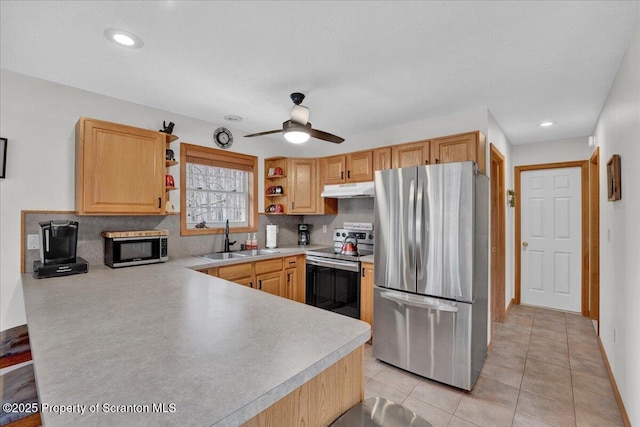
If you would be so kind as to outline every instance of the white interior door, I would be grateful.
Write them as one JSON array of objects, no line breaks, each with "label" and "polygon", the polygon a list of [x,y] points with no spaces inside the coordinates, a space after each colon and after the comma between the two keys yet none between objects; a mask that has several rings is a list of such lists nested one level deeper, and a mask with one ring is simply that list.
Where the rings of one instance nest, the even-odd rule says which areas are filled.
[{"label": "white interior door", "polygon": [[524,171],[521,174],[521,303],[576,312],[581,312],[581,278],[582,274],[581,257],[582,238],[581,231],[581,169],[578,167]]}]

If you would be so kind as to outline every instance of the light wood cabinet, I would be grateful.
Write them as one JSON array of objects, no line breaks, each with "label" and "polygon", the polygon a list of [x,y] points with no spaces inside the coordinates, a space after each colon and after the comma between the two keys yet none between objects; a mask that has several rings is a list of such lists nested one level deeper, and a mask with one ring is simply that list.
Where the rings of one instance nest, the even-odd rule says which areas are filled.
[{"label": "light wood cabinet", "polygon": [[479,171],[485,174],[486,166],[486,146],[485,137],[478,131],[466,133],[433,139],[431,145],[431,151],[430,155],[432,163],[444,163],[474,160],[478,166]]},{"label": "light wood cabinet", "polygon": [[327,185],[349,183],[373,181],[373,150],[366,150],[342,155],[327,157],[322,159],[322,168],[324,172],[324,177],[323,184]]},{"label": "light wood cabinet", "polygon": [[165,173],[166,169],[165,152],[167,139],[165,133],[81,117],[76,126],[75,202],[77,214],[82,215],[107,214],[165,214]]},{"label": "light wood cabinet", "polygon": [[341,184],[345,182],[346,175],[345,171],[346,167],[346,156],[342,155],[327,157],[322,159],[324,175],[324,179],[323,181],[325,185]]},{"label": "light wood cabinet", "polygon": [[240,284],[303,303],[305,302],[305,255],[298,255],[236,264],[197,270],[198,271]]},{"label": "light wood cabinet", "polygon": [[305,290],[305,257],[301,255],[296,257],[288,257],[284,259],[285,285],[285,290],[284,297],[298,302],[305,303]]},{"label": "light wood cabinet", "polygon": [[[320,183],[323,175],[318,167],[319,163],[318,159],[274,157],[265,159],[265,214],[337,214],[337,199],[326,199],[321,197],[321,188]],[[269,212],[268,206],[281,204],[284,212]],[[269,187],[274,188],[281,187],[282,194],[269,194]],[[274,170],[279,167],[283,174],[277,175],[269,175],[270,168]]]},{"label": "light wood cabinet", "polygon": [[293,214],[297,214],[318,213],[317,199],[318,191],[317,178],[318,180],[317,159],[289,159],[289,178],[288,182],[289,186],[289,212]]},{"label": "light wood cabinet", "polygon": [[425,141],[420,141],[395,145],[391,146],[392,154],[392,168],[400,168],[413,166],[426,165],[430,163],[430,140],[423,140]]},{"label": "light wood cabinet", "polygon": [[391,169],[392,165],[392,152],[391,147],[384,147],[373,150],[373,169],[374,171],[378,170],[382,170]]},{"label": "light wood cabinet", "polygon": [[361,309],[360,319],[368,323],[373,327],[373,303],[374,267],[373,263],[369,263],[363,262],[361,266]]}]

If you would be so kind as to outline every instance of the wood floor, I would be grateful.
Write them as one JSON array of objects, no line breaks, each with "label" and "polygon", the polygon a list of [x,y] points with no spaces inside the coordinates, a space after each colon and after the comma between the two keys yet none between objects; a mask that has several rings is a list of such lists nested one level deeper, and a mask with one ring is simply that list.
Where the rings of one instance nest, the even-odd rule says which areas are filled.
[{"label": "wood floor", "polygon": [[365,347],[365,398],[380,396],[405,406],[424,418],[435,426],[485,426],[489,427],[512,426],[623,426],[623,421],[610,384],[591,320],[580,315],[515,305],[504,323],[493,323],[492,349],[476,384],[471,392],[465,392],[406,372],[374,359],[370,344]]}]

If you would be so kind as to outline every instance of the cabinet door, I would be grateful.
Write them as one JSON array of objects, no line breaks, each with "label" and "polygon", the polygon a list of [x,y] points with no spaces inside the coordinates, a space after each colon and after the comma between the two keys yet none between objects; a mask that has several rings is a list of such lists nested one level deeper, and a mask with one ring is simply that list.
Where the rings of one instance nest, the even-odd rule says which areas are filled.
[{"label": "cabinet door", "polygon": [[317,159],[289,159],[289,212],[294,214],[317,213],[318,188],[317,181]]},{"label": "cabinet door", "polygon": [[372,263],[362,263],[361,270],[362,277],[361,284],[361,320],[366,322],[373,326],[373,280],[374,268]]},{"label": "cabinet door", "polygon": [[226,266],[222,266],[218,268],[217,276],[223,279],[232,281],[253,276],[253,264],[249,262],[247,263],[235,264]]},{"label": "cabinet door", "polygon": [[276,272],[268,273],[260,275],[256,275],[256,280],[258,289],[278,296],[283,296],[284,294],[283,272]]},{"label": "cabinet door", "polygon": [[254,287],[253,278],[252,276],[248,276],[246,277],[240,278],[233,280],[236,283],[243,285],[243,286]]},{"label": "cabinet door", "polygon": [[391,147],[385,147],[381,148],[373,150],[373,167],[374,171],[379,170],[391,169],[392,165],[391,158],[392,156],[391,151]]},{"label": "cabinet door", "polygon": [[429,151],[430,141],[426,140],[412,143],[402,144],[392,146],[392,162],[393,168],[399,168],[429,164]]},{"label": "cabinet door", "polygon": [[289,268],[285,270],[285,290],[284,297],[288,299],[298,301],[297,294],[297,285],[298,279],[297,268]]},{"label": "cabinet door", "polygon": [[477,132],[468,133],[433,139],[431,146],[431,159],[433,163],[444,163],[465,161],[472,160],[476,162],[480,170],[484,172],[485,164],[484,159],[485,155],[484,150],[484,143],[480,143],[480,139],[484,142],[484,138]]},{"label": "cabinet door", "polygon": [[345,183],[346,178],[345,174],[346,164],[346,159],[344,155],[323,158],[322,161],[324,173],[324,185],[338,184]]},{"label": "cabinet door", "polygon": [[158,132],[84,118],[78,122],[76,133],[76,210],[81,214],[114,213],[153,214],[164,213],[165,185],[165,152],[166,138],[164,134]]},{"label": "cabinet door", "polygon": [[364,182],[373,180],[373,151],[371,150],[351,153],[347,155],[347,182]]}]

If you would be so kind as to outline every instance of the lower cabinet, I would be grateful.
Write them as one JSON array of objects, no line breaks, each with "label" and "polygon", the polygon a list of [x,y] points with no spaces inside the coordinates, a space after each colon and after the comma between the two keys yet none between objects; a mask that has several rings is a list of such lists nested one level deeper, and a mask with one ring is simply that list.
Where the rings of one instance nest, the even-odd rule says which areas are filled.
[{"label": "lower cabinet", "polygon": [[305,302],[305,255],[299,255],[282,258],[276,258],[260,261],[244,263],[198,270],[200,272],[214,276],[279,296],[303,303]]},{"label": "lower cabinet", "polygon": [[373,284],[374,268],[373,263],[369,263],[363,262],[361,266],[361,317],[360,315],[361,320],[367,322],[373,327]]}]

